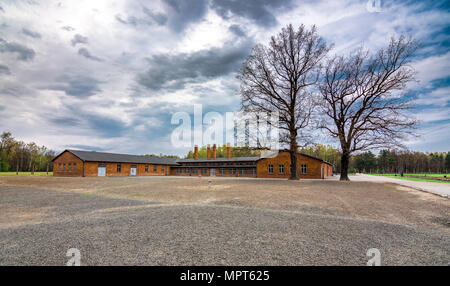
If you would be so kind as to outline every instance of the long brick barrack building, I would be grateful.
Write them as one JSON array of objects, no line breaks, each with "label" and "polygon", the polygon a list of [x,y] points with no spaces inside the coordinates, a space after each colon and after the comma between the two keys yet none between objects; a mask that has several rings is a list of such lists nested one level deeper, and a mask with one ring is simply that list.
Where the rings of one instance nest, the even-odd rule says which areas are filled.
[{"label": "long brick barrack building", "polygon": [[[53,176],[81,176],[85,177],[106,176],[207,176],[273,178],[290,178],[290,153],[284,150],[276,151],[261,151],[261,156],[247,157],[231,157],[231,146],[227,145],[226,157],[216,158],[216,145],[214,144],[211,149],[208,145],[207,152],[207,158],[198,159],[198,146],[194,146],[194,159],[181,159],[110,153],[90,151],[73,150],[67,149],[53,159]],[[324,179],[333,174],[332,165],[324,160],[298,152],[296,168],[300,178]]]}]

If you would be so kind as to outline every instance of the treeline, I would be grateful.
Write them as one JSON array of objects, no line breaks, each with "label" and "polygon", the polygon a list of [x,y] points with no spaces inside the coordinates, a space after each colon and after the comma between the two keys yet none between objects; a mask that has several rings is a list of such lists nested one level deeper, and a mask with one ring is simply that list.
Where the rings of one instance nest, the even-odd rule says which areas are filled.
[{"label": "treeline", "polygon": [[38,146],[35,142],[26,143],[22,141],[19,141],[13,138],[11,132],[2,132],[0,140],[0,171],[5,172],[10,171],[23,172],[46,171],[52,171],[52,165],[51,161],[55,156],[55,152],[46,148],[45,146]]},{"label": "treeline", "polygon": [[[244,157],[259,156],[260,154],[260,150],[256,150],[252,148],[243,146],[245,147],[231,147],[231,157]],[[216,158],[222,158],[226,157],[227,148],[225,144],[223,145],[219,145],[216,149]],[[208,147],[204,146],[203,147],[199,147],[198,152],[198,157],[202,159],[207,157],[207,148]],[[187,159],[193,159],[194,157],[194,153],[191,149],[185,157]],[[212,156],[212,151],[213,153],[212,146],[211,147],[211,158]]]},{"label": "treeline", "polygon": [[336,173],[340,173],[341,167],[341,152],[337,149],[333,148],[332,146],[326,145],[317,144],[312,146],[301,148],[300,151],[302,153],[319,158],[332,164],[333,164],[333,171]]},{"label": "treeline", "polygon": [[371,152],[367,152],[353,156],[351,162],[352,168],[359,172],[374,173],[448,173],[450,170],[450,152],[440,152],[428,153],[409,151],[385,150],[381,150],[378,156],[377,156]]},{"label": "treeline", "polygon": [[[415,151],[403,150],[381,150],[377,156],[370,151],[352,156],[350,162],[350,172],[382,173],[449,173],[450,169],[450,152],[441,152],[427,153]],[[300,149],[300,152],[320,158],[333,164],[335,173],[340,173],[341,168],[340,163],[341,152],[331,146],[319,145],[316,145]]]}]

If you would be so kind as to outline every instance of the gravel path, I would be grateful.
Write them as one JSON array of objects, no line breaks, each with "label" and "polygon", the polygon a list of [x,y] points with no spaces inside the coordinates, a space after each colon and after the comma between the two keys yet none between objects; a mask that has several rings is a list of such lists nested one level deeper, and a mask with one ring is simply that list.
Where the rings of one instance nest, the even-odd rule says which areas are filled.
[{"label": "gravel path", "polygon": [[382,176],[378,176],[363,174],[358,174],[350,177],[351,180],[356,181],[380,182],[385,183],[393,183],[405,186],[419,190],[442,196],[443,197],[450,198],[450,184],[448,183],[430,182],[412,181],[400,179],[396,179]]},{"label": "gravel path", "polygon": [[302,211],[193,203],[168,203],[131,200],[94,195],[54,191],[28,187],[0,186],[0,217],[9,217],[11,224],[6,221],[0,224],[0,265],[64,265],[67,261],[66,253],[69,248],[78,248],[81,253],[81,265],[365,265],[369,258],[365,256],[368,249],[377,247],[381,252],[381,265],[447,265],[450,261],[450,234],[447,229],[424,227],[412,227],[399,224]]}]

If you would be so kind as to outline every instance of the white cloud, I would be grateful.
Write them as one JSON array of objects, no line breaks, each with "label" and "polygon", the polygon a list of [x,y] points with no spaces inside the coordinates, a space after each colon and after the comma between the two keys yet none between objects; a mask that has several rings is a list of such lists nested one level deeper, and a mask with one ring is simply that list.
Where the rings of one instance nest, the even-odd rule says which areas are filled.
[{"label": "white cloud", "polygon": [[445,108],[448,113],[450,113],[450,107],[447,107],[448,102],[450,102],[450,87],[445,87],[441,88],[438,88],[431,91],[431,92],[419,94],[417,101],[416,99],[416,104],[420,106],[425,105],[430,105],[439,106]]},{"label": "white cloud", "polygon": [[[405,32],[429,44],[421,50],[421,58],[413,63],[418,72],[419,84],[411,85],[412,89],[419,90],[426,87],[428,91],[420,93],[418,100],[419,105],[433,105],[433,109],[419,112],[418,116],[425,122],[448,119],[448,88],[436,88],[433,81],[450,77],[450,52],[443,53],[438,46],[449,37],[442,29],[448,26],[450,17],[445,9],[428,8],[425,3],[388,3],[381,13],[368,13],[365,1],[294,1],[289,9],[272,9],[267,13],[273,13],[279,25],[264,25],[254,16],[245,18],[245,14],[227,17],[206,6],[204,14],[200,9],[181,15],[165,1],[128,1],[86,0],[63,2],[48,0],[32,5],[25,1],[1,3],[5,12],[0,12],[0,25],[4,23],[0,31],[0,37],[9,42],[17,43],[35,52],[34,59],[22,62],[6,53],[0,53],[0,63],[8,75],[2,74],[0,81],[0,109],[9,120],[0,122],[0,131],[9,130],[20,139],[34,141],[59,150],[70,142],[88,146],[107,146],[113,151],[139,152],[144,148],[148,153],[170,152],[168,132],[171,127],[167,117],[173,111],[191,111],[193,103],[201,103],[205,108],[227,111],[239,108],[239,83],[232,73],[225,73],[212,77],[202,74],[201,81],[187,81],[183,89],[157,91],[145,88],[137,83],[137,77],[150,69],[148,59],[155,55],[165,54],[171,56],[215,49],[226,58],[228,54],[219,52],[245,41],[265,43],[286,24],[316,24],[320,32],[327,40],[336,44],[335,52],[348,52],[361,44],[374,49],[385,44],[391,34]],[[71,41],[78,34],[89,39],[73,47]],[[234,25],[248,35],[240,38],[229,29]],[[79,55],[81,47],[100,62]],[[38,33],[40,37],[31,37],[23,33],[24,29]],[[214,60],[215,71],[226,68]],[[117,15],[124,19],[126,23],[118,22]],[[197,8],[184,5],[183,9]],[[206,55],[201,60],[209,61]]]}]

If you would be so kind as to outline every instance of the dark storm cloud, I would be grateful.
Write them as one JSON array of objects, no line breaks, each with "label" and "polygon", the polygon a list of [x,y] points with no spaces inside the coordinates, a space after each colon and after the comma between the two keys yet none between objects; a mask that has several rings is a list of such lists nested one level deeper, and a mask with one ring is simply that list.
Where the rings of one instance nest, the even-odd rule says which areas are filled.
[{"label": "dark storm cloud", "polygon": [[95,56],[91,55],[89,51],[85,48],[81,48],[78,50],[78,54],[88,59],[96,61],[102,62],[103,60]]},{"label": "dark storm cloud", "polygon": [[71,32],[69,31],[74,31],[75,29],[73,27],[69,26],[64,26],[60,28],[64,30]]},{"label": "dark storm cloud", "polygon": [[94,130],[96,134],[98,134],[107,137],[122,137],[127,130],[127,127],[122,121],[110,118],[92,114],[84,114],[83,116],[86,120],[90,128]]},{"label": "dark storm cloud", "polygon": [[154,12],[149,9],[145,7],[143,7],[143,12],[150,18],[159,25],[165,25],[168,19],[167,15],[166,15],[162,13],[158,13]]},{"label": "dark storm cloud", "polygon": [[207,0],[195,0],[191,1],[177,0],[163,0],[169,9],[169,19],[168,24],[171,29],[177,32],[183,31],[188,24],[196,22],[203,18],[207,11]]},{"label": "dark storm cloud", "polygon": [[242,61],[248,54],[252,46],[252,42],[246,42],[236,47],[226,43],[224,48],[215,48],[200,51],[189,54],[186,53],[173,55],[167,54],[160,54],[148,59],[150,67],[146,72],[138,76],[138,83],[147,88],[154,90],[158,90],[163,88],[176,89],[182,89],[186,83],[193,82],[206,79],[219,77],[230,73],[238,69]]},{"label": "dark storm cloud", "polygon": [[245,1],[223,0],[212,0],[211,4],[211,8],[215,10],[222,18],[226,19],[230,18],[231,15],[235,15],[253,20],[258,24],[262,26],[272,26],[277,24],[277,21],[275,17],[272,13],[274,9],[281,8],[286,8],[291,6],[291,0],[263,0]]},{"label": "dark storm cloud", "polygon": [[188,25],[199,21],[203,18],[207,11],[208,5],[207,0],[193,0],[189,1],[179,0],[163,0],[164,6],[164,13],[153,11],[146,7],[142,7],[142,10],[127,16],[123,16],[119,13],[115,17],[117,21],[123,24],[135,26],[144,25],[158,25],[162,26],[165,25],[169,27],[172,31],[179,32],[183,31]]},{"label": "dark storm cloud", "polygon": [[35,38],[41,38],[41,35],[37,32],[32,31],[26,28],[23,28],[22,31],[22,33],[30,37]]},{"label": "dark storm cloud", "polygon": [[17,59],[24,61],[26,61],[30,60],[34,58],[35,54],[34,50],[23,45],[16,43],[12,42],[8,42],[1,38],[0,39],[0,52],[5,53],[3,52],[17,53]]},{"label": "dark storm cloud", "polygon": [[155,12],[151,10],[146,7],[142,7],[142,9],[143,15],[136,16],[132,15],[129,16],[125,18],[122,15],[118,14],[115,17],[117,21],[123,24],[128,25],[136,26],[141,25],[147,25],[149,26],[157,24],[158,25],[164,25],[167,23],[168,17],[166,14]]},{"label": "dark storm cloud", "polygon": [[60,84],[49,86],[51,87],[46,87],[47,89],[64,91],[68,95],[78,97],[88,97],[93,95],[101,91],[99,87],[100,81],[90,77],[83,76],[75,77],[70,77],[64,76],[59,79]]},{"label": "dark storm cloud", "polygon": [[80,125],[81,121],[77,118],[69,117],[65,116],[61,117],[56,117],[52,116],[51,120],[49,121],[57,125],[64,126],[76,126]]},{"label": "dark storm cloud", "polygon": [[152,23],[134,16],[129,16],[125,19],[123,19],[121,15],[120,16],[119,14],[115,16],[116,20],[123,24],[128,25],[136,26],[140,24],[147,25],[151,25]]},{"label": "dark storm cloud", "polygon": [[9,75],[10,73],[10,71],[8,67],[4,65],[1,65],[0,63],[0,74],[5,74]]},{"label": "dark storm cloud", "polygon": [[239,37],[245,37],[246,35],[245,31],[238,25],[234,24],[229,27],[229,30],[234,34]]},{"label": "dark storm cloud", "polygon": [[88,42],[88,38],[83,36],[79,34],[76,34],[71,41],[72,46],[75,46],[80,43],[81,44],[87,44]]}]

